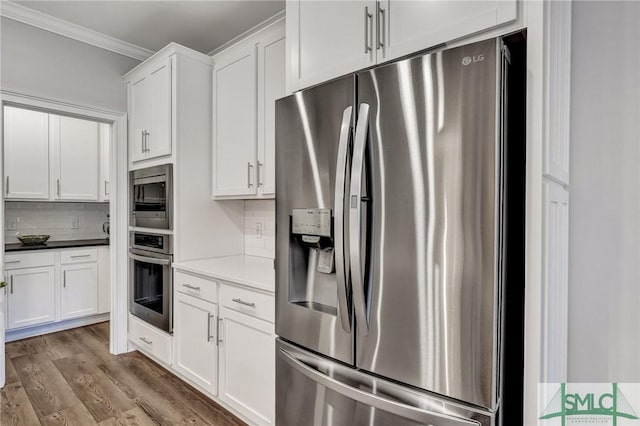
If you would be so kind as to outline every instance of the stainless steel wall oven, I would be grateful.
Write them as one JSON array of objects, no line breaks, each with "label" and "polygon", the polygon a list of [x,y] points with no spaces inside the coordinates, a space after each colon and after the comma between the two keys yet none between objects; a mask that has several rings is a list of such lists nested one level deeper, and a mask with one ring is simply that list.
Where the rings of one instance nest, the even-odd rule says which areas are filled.
[{"label": "stainless steel wall oven", "polygon": [[129,269],[129,307],[130,313],[155,326],[167,332],[172,332],[173,309],[172,298],[173,287],[171,266],[173,257],[172,252],[171,235],[166,235],[147,232],[135,232],[130,232]]},{"label": "stainless steel wall oven", "polygon": [[161,229],[172,229],[172,205],[173,201],[172,190],[172,165],[169,164],[131,171],[131,195],[131,225],[139,227]]}]

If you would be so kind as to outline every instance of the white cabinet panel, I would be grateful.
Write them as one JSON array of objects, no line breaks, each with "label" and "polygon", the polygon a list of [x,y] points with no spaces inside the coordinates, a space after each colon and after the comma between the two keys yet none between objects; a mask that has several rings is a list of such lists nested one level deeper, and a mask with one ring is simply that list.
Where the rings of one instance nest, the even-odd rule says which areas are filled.
[{"label": "white cabinet panel", "polygon": [[569,192],[561,186],[552,182],[544,182],[543,249],[543,292],[542,296],[543,306],[543,325],[541,342],[543,342],[543,382],[563,382],[567,380],[568,335],[568,255],[569,247],[568,243],[569,227]]},{"label": "white cabinet panel", "polygon": [[96,314],[98,313],[98,284],[97,265],[93,263],[82,264],[62,265],[62,274],[61,307],[61,317],[63,320]]},{"label": "white cabinet panel", "polygon": [[258,47],[258,127],[257,164],[258,168],[257,173],[258,189],[262,195],[275,195],[275,100],[286,95],[285,80],[285,41],[284,34],[276,33],[262,41]]},{"label": "white cabinet panel", "polygon": [[170,155],[172,151],[171,146],[171,92],[172,88],[171,79],[171,58],[164,58],[160,63],[155,63],[148,71],[136,80],[129,83],[128,92],[130,117],[129,136],[129,152],[131,161],[135,163],[144,160]]},{"label": "white cabinet panel", "polygon": [[376,48],[373,41],[377,38],[375,22],[376,1],[314,1],[299,0],[286,2],[288,59],[287,63],[289,68],[288,91],[292,92],[375,64],[376,58]]},{"label": "white cabinet panel", "polygon": [[570,130],[571,68],[571,2],[567,1],[555,2],[545,3],[545,18],[546,32],[545,61],[548,65],[546,71],[547,123],[547,134],[545,138],[544,165],[543,173],[565,184],[569,184],[570,168]]},{"label": "white cabinet panel", "polygon": [[102,201],[109,201],[110,190],[110,158],[111,136],[111,126],[107,124],[101,123],[99,125],[100,153],[100,168],[99,191],[99,199]]},{"label": "white cabinet panel", "polygon": [[49,155],[49,129],[48,114],[40,112],[5,106],[4,111],[4,188],[6,199],[49,199],[49,176],[50,172]]},{"label": "white cabinet panel", "polygon": [[172,365],[172,337],[154,327],[150,326],[143,321],[130,314],[128,325],[128,337],[130,341],[147,353],[159,361],[168,365]]},{"label": "white cabinet panel", "polygon": [[98,157],[99,153],[98,146],[98,123],[91,121],[67,117],[51,116],[50,125],[54,134],[53,138],[55,150],[56,192],[56,199],[63,200],[79,200],[98,201],[98,168],[99,164]]},{"label": "white cabinet panel", "polygon": [[174,308],[175,369],[213,395],[217,395],[218,373],[218,346],[216,333],[218,316],[217,314],[218,306],[214,304],[179,293],[175,293]]},{"label": "white cabinet panel", "polygon": [[453,1],[439,0],[435,1],[395,0],[384,0],[379,3],[378,15],[376,21],[381,23],[379,41],[381,45],[377,52],[377,62],[380,63],[403,56],[507,23],[517,18],[517,0],[504,0],[488,1],[484,0],[470,1]]},{"label": "white cabinet panel", "polygon": [[110,260],[110,249],[108,246],[98,248],[98,313],[100,314],[110,312],[111,301]]},{"label": "white cabinet panel", "polygon": [[268,323],[222,307],[220,311],[222,322],[221,326],[220,361],[220,396],[222,400],[242,413],[258,424],[265,425],[273,424],[275,411],[275,340],[273,324]]},{"label": "white cabinet panel", "polygon": [[7,314],[8,320],[6,329],[12,329],[40,324],[55,321],[55,287],[54,266],[45,267],[14,270],[7,273],[8,285]]},{"label": "white cabinet panel", "polygon": [[227,54],[216,57],[213,72],[213,196],[219,196],[256,194],[256,185],[255,161],[256,157],[256,111],[257,107],[256,68],[256,46],[249,44]]}]

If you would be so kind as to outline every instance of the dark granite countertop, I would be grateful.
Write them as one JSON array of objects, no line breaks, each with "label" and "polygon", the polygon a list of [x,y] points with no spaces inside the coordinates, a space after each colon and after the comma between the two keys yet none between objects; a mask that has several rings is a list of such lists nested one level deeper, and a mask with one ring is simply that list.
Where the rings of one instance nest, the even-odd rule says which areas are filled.
[{"label": "dark granite countertop", "polygon": [[88,240],[77,240],[55,241],[50,241],[41,245],[25,245],[21,243],[17,243],[5,244],[5,252],[27,251],[34,250],[56,249],[80,247],[110,245],[109,239],[90,239]]}]

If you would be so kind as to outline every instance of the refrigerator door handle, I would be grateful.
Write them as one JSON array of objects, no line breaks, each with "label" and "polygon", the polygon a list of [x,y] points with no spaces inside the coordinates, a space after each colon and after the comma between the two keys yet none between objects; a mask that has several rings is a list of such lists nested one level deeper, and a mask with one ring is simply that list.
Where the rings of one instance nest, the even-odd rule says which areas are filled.
[{"label": "refrigerator door handle", "polygon": [[348,257],[345,256],[344,224],[344,203],[348,153],[350,130],[351,126],[352,106],[348,106],[344,111],[342,120],[338,150],[335,181],[334,222],[334,237],[335,241],[334,245],[336,274],[338,287],[338,309],[341,321],[342,328],[347,332],[351,333],[351,323],[348,300],[348,278],[346,273],[349,269]]},{"label": "refrigerator door handle", "polygon": [[473,420],[430,411],[395,400],[372,394],[359,388],[353,387],[323,373],[301,361],[284,349],[280,348],[279,350],[283,360],[287,362],[291,367],[311,380],[319,384],[351,399],[358,402],[407,419],[410,419],[423,424],[431,424],[441,426],[480,426],[479,422]]},{"label": "refrigerator door handle", "polygon": [[349,251],[351,267],[351,280],[353,288],[353,301],[358,332],[362,338],[368,334],[368,323],[366,313],[361,253],[361,214],[362,180],[365,151],[368,134],[369,104],[361,103],[359,109],[354,144],[350,186],[349,203]]}]

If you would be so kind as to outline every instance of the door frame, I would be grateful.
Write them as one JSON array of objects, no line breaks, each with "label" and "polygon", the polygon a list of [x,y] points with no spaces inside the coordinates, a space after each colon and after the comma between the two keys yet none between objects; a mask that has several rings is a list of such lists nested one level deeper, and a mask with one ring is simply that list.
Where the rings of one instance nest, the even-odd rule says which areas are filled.
[{"label": "door frame", "polygon": [[[115,354],[128,352],[127,331],[128,294],[127,290],[128,276],[128,260],[127,255],[128,243],[128,168],[127,131],[127,113],[50,99],[7,90],[0,90],[0,162],[0,176],[4,176],[4,140],[3,113],[5,105],[21,107],[93,120],[112,125],[110,152],[110,167],[111,191],[109,203],[110,223],[110,279],[111,289],[110,300],[111,304],[110,315],[110,353]],[[0,383],[0,388],[5,385],[4,357],[5,333],[4,312],[0,312]],[[5,223],[4,198],[4,191],[0,191],[0,225]],[[0,250],[0,269],[4,274],[4,250]],[[0,226],[0,241],[4,242],[5,235],[4,226]],[[4,298],[4,294],[0,292],[0,298]],[[5,305],[0,302],[0,307]]]}]

